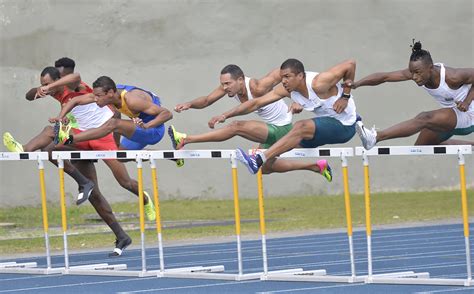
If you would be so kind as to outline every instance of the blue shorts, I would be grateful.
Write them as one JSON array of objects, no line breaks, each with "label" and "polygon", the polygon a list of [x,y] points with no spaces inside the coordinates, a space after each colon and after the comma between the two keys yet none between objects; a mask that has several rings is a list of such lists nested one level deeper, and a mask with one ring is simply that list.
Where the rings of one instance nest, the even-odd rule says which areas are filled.
[{"label": "blue shorts", "polygon": [[355,124],[348,126],[344,125],[338,120],[334,118],[330,117],[316,117],[312,119],[316,126],[314,135],[312,139],[306,140],[302,140],[299,145],[304,148],[315,148],[323,145],[330,144],[347,143],[355,134]]},{"label": "blue shorts", "polygon": [[142,150],[145,146],[149,145],[153,145],[159,142],[163,137],[165,130],[164,124],[161,125],[154,128],[145,129],[137,127],[131,138],[122,137],[120,144],[124,149],[129,150]]}]

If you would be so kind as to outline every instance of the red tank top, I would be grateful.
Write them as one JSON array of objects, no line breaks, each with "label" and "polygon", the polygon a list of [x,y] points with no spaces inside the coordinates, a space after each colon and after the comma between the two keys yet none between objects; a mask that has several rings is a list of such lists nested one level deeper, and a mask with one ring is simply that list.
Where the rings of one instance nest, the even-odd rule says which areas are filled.
[{"label": "red tank top", "polygon": [[87,84],[81,81],[80,85],[82,86],[80,90],[78,91],[74,91],[70,89],[66,86],[64,86],[64,89],[62,93],[57,93],[56,95],[52,96],[61,103],[61,105],[65,104],[66,103],[73,98],[79,96],[87,94],[94,92],[93,91]]}]

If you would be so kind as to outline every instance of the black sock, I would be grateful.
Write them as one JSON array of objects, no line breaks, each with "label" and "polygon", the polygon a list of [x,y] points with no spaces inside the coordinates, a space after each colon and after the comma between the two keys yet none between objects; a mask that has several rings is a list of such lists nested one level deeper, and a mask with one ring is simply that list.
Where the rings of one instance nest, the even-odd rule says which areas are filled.
[{"label": "black sock", "polygon": [[90,180],[83,175],[76,169],[74,167],[74,170],[68,174],[80,185],[84,185],[87,184]]},{"label": "black sock", "polygon": [[111,228],[115,235],[117,239],[125,239],[129,237],[122,228],[118,222],[114,222],[108,226]]},{"label": "black sock", "polygon": [[262,166],[263,164],[263,160],[260,155],[261,154],[257,154],[256,156],[256,160],[258,167]]}]

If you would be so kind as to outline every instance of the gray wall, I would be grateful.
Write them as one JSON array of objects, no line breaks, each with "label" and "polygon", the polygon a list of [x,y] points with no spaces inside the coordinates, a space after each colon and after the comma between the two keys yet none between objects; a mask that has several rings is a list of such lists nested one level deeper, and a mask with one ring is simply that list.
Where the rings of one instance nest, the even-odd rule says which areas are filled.
[{"label": "gray wall", "polygon": [[[143,1],[34,1],[0,0],[0,79],[1,101],[0,132],[9,131],[22,142],[29,140],[47,124],[47,118],[58,113],[59,105],[51,98],[30,102],[24,99],[25,91],[39,84],[39,71],[61,56],[73,57],[85,82],[92,83],[99,75],[109,75],[118,82],[149,88],[161,96],[165,107],[172,108],[175,104],[206,94],[218,84],[218,71],[229,62],[239,64],[249,76],[260,77],[289,57],[301,59],[308,70],[321,71],[350,56],[357,59],[357,78],[373,72],[400,69],[407,66],[412,38],[420,39],[435,59],[454,67],[473,67],[473,0],[322,1],[318,0],[298,1],[179,1],[173,0]],[[372,184],[373,190],[415,190],[458,186],[457,158],[424,158],[373,159]],[[383,128],[412,117],[421,111],[437,109],[436,102],[412,82],[366,87],[355,91],[357,108],[367,124]],[[159,162],[160,196],[165,199],[180,197],[192,198],[211,197],[232,199],[231,180],[228,162],[188,160],[184,168],[178,169],[170,162]],[[2,163],[0,167],[0,206],[39,203],[36,165],[31,162]],[[297,194],[338,194],[343,190],[338,159],[332,159],[336,179],[329,185],[319,176],[304,171],[265,177],[266,196]],[[235,105],[231,99],[227,99],[205,110],[193,110],[175,115],[172,122],[178,129],[191,133],[207,131],[207,122],[210,117]],[[98,169],[102,191],[112,201],[133,200],[132,196],[117,184],[104,164],[99,162]],[[349,160],[351,191],[358,192],[363,190],[361,161],[357,158]],[[242,167],[239,174],[241,196],[256,197],[255,179]],[[46,175],[48,199],[54,203],[58,198],[57,170],[47,163]],[[196,149],[250,147],[257,145],[236,137],[228,142],[212,144],[197,144],[188,148]],[[467,174],[469,186],[474,184],[473,156],[467,158]],[[387,145],[409,145],[414,143],[415,137],[383,142]],[[167,137],[153,148],[170,149],[170,143]],[[75,195],[75,185],[68,178],[67,191]],[[356,135],[346,146],[357,146],[361,143]],[[128,163],[130,174],[137,177],[132,163]],[[151,187],[150,177],[146,173],[145,186]],[[310,117],[306,113],[295,119]]]}]

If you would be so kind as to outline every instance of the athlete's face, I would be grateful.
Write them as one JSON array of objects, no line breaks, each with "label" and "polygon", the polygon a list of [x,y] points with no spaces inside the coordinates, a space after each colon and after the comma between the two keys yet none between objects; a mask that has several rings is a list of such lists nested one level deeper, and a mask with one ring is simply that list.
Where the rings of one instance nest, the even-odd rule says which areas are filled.
[{"label": "athlete's face", "polygon": [[409,69],[412,75],[412,79],[418,86],[422,86],[424,85],[430,80],[432,64],[427,63],[422,60],[417,60],[415,61],[410,61],[409,65]]},{"label": "athlete's face", "polygon": [[[49,74],[43,75],[45,76],[40,77],[40,82],[42,86],[46,86],[54,82],[54,81]],[[49,95],[53,96],[59,91],[57,90],[51,89],[49,92]]]},{"label": "athlete's face", "polygon": [[302,73],[295,74],[290,68],[287,68],[285,69],[280,70],[280,75],[282,79],[282,84],[285,89],[289,92],[291,92],[295,90],[304,78],[304,74]]},{"label": "athlete's face", "polygon": [[231,76],[232,75],[228,73],[226,74],[222,74],[220,77],[220,82],[222,87],[228,96],[232,97],[236,95],[237,94],[242,92],[242,86],[244,85],[243,78],[239,77],[240,78],[235,79]]},{"label": "athlete's face", "polygon": [[103,88],[99,87],[93,89],[93,93],[95,97],[96,103],[99,107],[103,107],[111,103],[111,101],[114,95],[114,91],[112,89],[106,92]]}]

